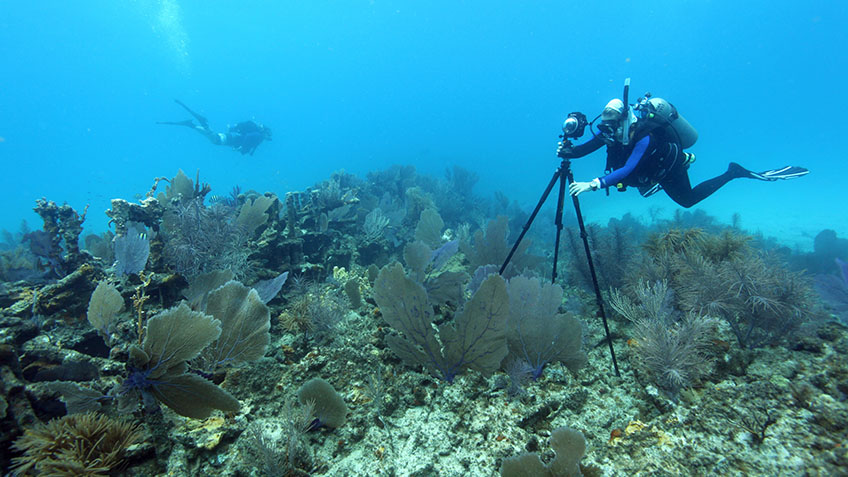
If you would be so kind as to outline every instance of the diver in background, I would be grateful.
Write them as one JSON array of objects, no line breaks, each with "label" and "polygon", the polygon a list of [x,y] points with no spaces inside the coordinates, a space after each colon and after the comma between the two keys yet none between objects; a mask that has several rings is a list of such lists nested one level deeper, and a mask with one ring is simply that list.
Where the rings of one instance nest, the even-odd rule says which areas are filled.
[{"label": "diver in background", "polygon": [[238,151],[243,155],[249,154],[253,155],[255,150],[264,140],[272,140],[271,129],[252,121],[245,121],[229,127],[226,133],[216,132],[210,128],[207,119],[189,108],[179,100],[174,101],[188,111],[198,122],[191,119],[175,122],[157,122],[157,124],[185,126],[198,132],[208,139],[215,145],[229,146]]},{"label": "diver in background", "polygon": [[689,208],[703,200],[733,179],[744,178],[771,181],[800,177],[810,172],[804,168],[791,166],[755,173],[734,162],[730,163],[726,172],[692,187],[688,174],[688,168],[695,159],[695,154],[683,152],[684,148],[692,146],[698,137],[693,127],[680,116],[674,106],[664,100],[646,95],[634,108],[641,113],[641,118],[637,118],[633,108],[626,108],[622,100],[618,99],[611,100],[600,115],[601,123],[597,128],[589,127],[593,137],[581,144],[573,146],[567,141],[559,143],[557,154],[564,159],[579,158],[597,150],[602,146],[607,145],[607,156],[606,175],[587,182],[572,182],[569,187],[570,194],[575,196],[587,191],[613,187],[624,190],[629,186],[636,187],[645,198],[663,188],[669,197],[683,207]]}]

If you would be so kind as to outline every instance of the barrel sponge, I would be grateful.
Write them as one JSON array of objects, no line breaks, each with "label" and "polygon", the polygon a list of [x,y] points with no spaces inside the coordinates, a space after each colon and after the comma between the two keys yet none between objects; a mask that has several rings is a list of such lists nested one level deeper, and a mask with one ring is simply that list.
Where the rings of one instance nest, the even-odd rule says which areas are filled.
[{"label": "barrel sponge", "polygon": [[585,453],[586,447],[585,438],[581,432],[567,427],[561,427],[554,430],[551,435],[550,444],[556,454],[555,459],[546,467],[536,453],[526,453],[504,459],[500,471],[501,477],[582,477],[579,463]]},{"label": "barrel sponge", "polygon": [[554,430],[551,435],[550,444],[556,454],[556,458],[552,461],[549,468],[554,476],[571,477],[575,477],[582,476],[579,465],[580,461],[584,455],[586,450],[586,443],[583,434],[579,431],[566,427],[561,427]]},{"label": "barrel sponge", "polygon": [[314,412],[320,423],[329,427],[336,428],[342,426],[345,422],[348,409],[342,398],[328,382],[320,378],[313,378],[302,385],[298,392],[298,399],[301,404],[306,404],[310,402],[314,402]]},{"label": "barrel sponge", "polygon": [[500,475],[503,477],[546,477],[550,475],[549,471],[536,453],[524,453],[516,456],[505,458],[500,469]]}]

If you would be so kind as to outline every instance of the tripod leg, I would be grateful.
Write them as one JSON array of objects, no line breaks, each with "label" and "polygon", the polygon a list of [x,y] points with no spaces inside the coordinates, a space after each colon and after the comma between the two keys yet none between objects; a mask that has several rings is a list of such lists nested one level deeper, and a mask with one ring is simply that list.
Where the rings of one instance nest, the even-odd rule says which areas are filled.
[{"label": "tripod leg", "polygon": [[[556,224],[557,229],[554,249],[553,282],[557,275],[556,271],[560,238],[563,225],[562,220],[566,185],[574,181],[569,162],[563,161],[562,165],[556,170],[548,185],[500,269],[499,274],[503,274],[510,261],[539,211],[558,180],[560,184],[557,207]],[[587,258],[596,296],[596,301],[599,308],[599,314],[602,318],[605,332],[616,376],[620,376],[619,370],[605,313],[602,296],[600,291],[583,220],[577,196],[572,196],[574,206]]]},{"label": "tripod leg", "polygon": [[559,177],[559,189],[557,203],[557,207],[555,219],[556,231],[554,249],[552,274],[551,283],[555,283],[558,275],[557,270],[559,250],[559,246],[561,237],[561,232],[563,228],[563,213],[566,184],[566,172],[565,168],[561,167],[558,169]]},{"label": "tripod leg", "polygon": [[[582,215],[578,198],[577,196],[572,196],[573,203],[583,244],[594,289],[598,308],[598,314],[601,316],[610,353],[616,376],[620,376],[620,373],[609,329],[603,301],[591,252],[587,234]],[[573,182],[573,174],[569,166],[566,168],[565,177],[569,183]]]},{"label": "tripod leg", "polygon": [[502,275],[531,225],[546,200],[557,180],[558,180],[562,177],[561,168],[558,168],[555,172],[549,183],[532,213],[527,221],[500,269],[498,273]]}]

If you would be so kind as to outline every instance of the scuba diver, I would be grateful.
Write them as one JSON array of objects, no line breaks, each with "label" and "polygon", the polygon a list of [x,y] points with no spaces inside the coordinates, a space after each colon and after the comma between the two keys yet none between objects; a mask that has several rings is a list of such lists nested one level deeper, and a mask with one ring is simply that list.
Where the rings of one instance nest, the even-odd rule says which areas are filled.
[{"label": "scuba diver", "polygon": [[810,172],[805,168],[789,166],[762,172],[753,172],[734,162],[730,163],[726,172],[692,187],[688,173],[689,166],[694,162],[696,156],[683,150],[693,145],[697,139],[697,132],[678,112],[674,106],[660,98],[652,98],[649,92],[632,107],[626,104],[629,81],[625,85],[625,100],[617,99],[610,100],[600,115],[601,123],[596,127],[589,125],[593,136],[583,143],[573,146],[567,139],[559,143],[557,154],[560,158],[567,159],[582,157],[607,145],[606,175],[587,182],[571,182],[569,192],[573,197],[587,191],[613,187],[622,191],[629,187],[637,187],[643,196],[647,197],[660,190],[665,190],[669,197],[684,208],[690,208],[706,198],[733,179],[744,178],[768,181],[800,177]]},{"label": "scuba diver", "polygon": [[272,139],[271,129],[266,127],[251,120],[238,123],[234,126],[229,126],[226,133],[216,132],[210,128],[207,119],[189,108],[179,100],[174,101],[188,111],[197,121],[190,119],[184,121],[170,122],[157,122],[157,124],[183,126],[188,127],[198,132],[208,139],[214,145],[230,146],[244,155],[248,154],[252,155],[256,149],[263,141]]}]

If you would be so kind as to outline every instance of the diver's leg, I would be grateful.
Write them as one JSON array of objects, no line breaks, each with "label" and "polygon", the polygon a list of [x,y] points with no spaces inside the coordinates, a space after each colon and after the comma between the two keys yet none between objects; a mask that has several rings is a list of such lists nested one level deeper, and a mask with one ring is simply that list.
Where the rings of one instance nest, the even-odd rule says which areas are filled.
[{"label": "diver's leg", "polygon": [[196,127],[193,120],[185,120],[183,121],[157,121],[156,124],[165,125],[173,125],[184,126],[192,128]]},{"label": "diver's leg", "polygon": [[726,172],[718,176],[703,182],[692,188],[687,170],[683,167],[675,167],[665,179],[661,182],[662,188],[666,191],[670,198],[680,205],[686,208],[690,208],[706,198],[733,179],[741,177],[745,177],[740,170],[732,166],[736,163],[732,163]]},{"label": "diver's leg", "polygon": [[223,133],[218,133],[208,128],[204,128],[199,126],[194,129],[197,131],[209,140],[212,144],[217,145],[226,145],[227,141],[227,135]]},{"label": "diver's leg", "polygon": [[691,207],[695,203],[692,198],[692,189],[687,171],[683,168],[679,167],[675,167],[661,182],[662,189],[666,191],[667,195],[678,204],[685,208]]},{"label": "diver's leg", "polygon": [[178,99],[173,100],[181,106],[193,116],[197,119],[201,126],[208,129],[208,122],[207,118],[199,114],[191,109]]},{"label": "diver's leg", "polygon": [[207,138],[213,145],[226,145],[229,137],[223,133],[218,133],[206,127],[197,124],[192,120],[187,120],[183,121],[170,122],[160,121],[156,124],[185,126],[190,128]]}]

